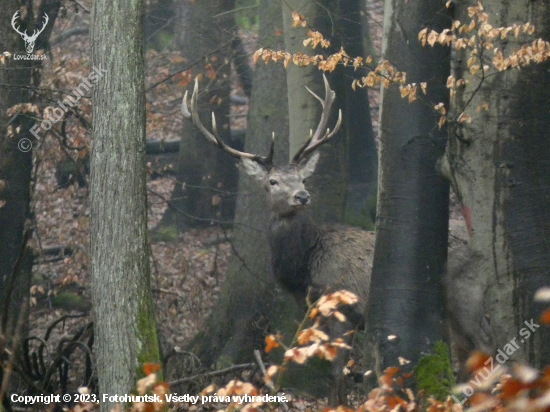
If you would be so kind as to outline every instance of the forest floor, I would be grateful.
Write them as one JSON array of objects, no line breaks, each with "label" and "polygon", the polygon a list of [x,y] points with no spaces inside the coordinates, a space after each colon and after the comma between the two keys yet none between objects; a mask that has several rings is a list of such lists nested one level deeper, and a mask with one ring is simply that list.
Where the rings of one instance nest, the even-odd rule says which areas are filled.
[{"label": "forest floor", "polygon": [[[91,319],[89,311],[91,304],[88,240],[89,198],[87,188],[79,188],[76,184],[66,188],[47,190],[57,186],[53,169],[42,171],[37,186],[36,220],[37,226],[36,235],[32,242],[37,258],[33,271],[32,305],[30,313],[30,335],[45,339],[46,327],[64,315],[83,316],[68,319],[55,327],[47,340],[49,353],[54,354],[61,339],[72,336]],[[162,342],[171,348],[184,346],[203,326],[207,316],[216,301],[230,251],[229,243],[216,241],[217,236],[224,236],[219,228],[192,229],[180,235],[176,242],[151,242],[151,262],[153,294],[156,305],[157,323]],[[148,213],[149,227],[153,228],[163,215],[166,205],[150,195]],[[174,184],[169,178],[148,181],[148,188],[169,198]],[[71,248],[73,254],[64,257],[43,255],[40,251],[54,245],[61,245]],[[207,247],[203,243],[205,239],[213,245]]]}]

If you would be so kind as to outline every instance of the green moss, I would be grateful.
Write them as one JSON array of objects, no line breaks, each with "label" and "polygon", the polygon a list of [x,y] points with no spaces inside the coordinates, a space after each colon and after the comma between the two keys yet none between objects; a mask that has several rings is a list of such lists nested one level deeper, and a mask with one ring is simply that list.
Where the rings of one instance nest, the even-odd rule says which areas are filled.
[{"label": "green moss", "polygon": [[216,363],[216,369],[223,369],[231,366],[235,363],[233,359],[227,354],[223,354],[217,358]]},{"label": "green moss", "polygon": [[375,192],[368,197],[363,207],[359,213],[355,213],[350,210],[346,210],[344,217],[343,223],[370,231],[375,230],[376,213],[377,199],[377,193]]},{"label": "green moss", "polygon": [[420,360],[414,369],[414,373],[418,390],[424,390],[428,396],[432,396],[440,401],[444,401],[451,392],[454,382],[449,353],[449,349],[446,343],[439,341],[433,346],[434,353],[425,355]]},{"label": "green moss", "polygon": [[167,242],[171,242],[177,240],[178,234],[177,228],[174,224],[169,226],[163,226],[158,228],[150,233],[150,237],[151,241],[157,242],[162,241]]},{"label": "green moss", "polygon": [[61,291],[51,298],[52,306],[58,308],[63,309],[67,311],[73,311],[88,312],[91,308],[91,303],[81,296],[75,293],[68,291]]},{"label": "green moss", "polygon": [[[136,375],[138,379],[145,375],[142,368],[144,364],[149,362],[154,363],[161,364],[161,360],[157,336],[156,325],[153,306],[152,303],[152,297],[149,293],[145,292],[145,295],[141,297],[141,303],[138,309],[138,314],[137,337],[139,341],[138,352],[138,369]],[[161,369],[155,373],[157,373],[157,379],[162,382],[163,379],[163,374]]]},{"label": "green moss", "polygon": [[331,380],[330,373],[331,362],[315,356],[311,358],[303,364],[298,364],[292,361],[287,364],[284,371],[277,375],[276,385],[280,388],[290,389],[294,392],[303,396],[310,396],[320,398],[326,397],[330,389]]},{"label": "green moss", "polygon": [[242,28],[246,30],[251,30],[257,33],[258,32],[259,18],[257,11],[259,4],[259,0],[237,0],[235,6],[234,11],[236,11],[235,16],[235,21],[238,27]]}]

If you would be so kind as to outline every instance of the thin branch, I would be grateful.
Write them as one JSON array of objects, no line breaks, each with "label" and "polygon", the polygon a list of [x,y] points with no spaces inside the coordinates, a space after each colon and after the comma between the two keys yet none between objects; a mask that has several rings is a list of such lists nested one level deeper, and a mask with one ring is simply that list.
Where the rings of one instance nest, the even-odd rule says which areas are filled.
[{"label": "thin branch", "polygon": [[260,281],[264,283],[267,283],[267,281],[257,274],[250,269],[247,264],[245,260],[239,253],[236,249],[233,243],[229,238],[223,225],[220,225],[225,237],[231,246],[232,250],[234,254],[240,261],[245,269],[255,278]]},{"label": "thin branch", "polygon": [[64,41],[73,36],[80,35],[88,35],[89,33],[89,27],[87,26],[82,26],[80,27],[74,27],[64,31],[51,40],[50,44],[53,46]]},{"label": "thin branch", "polygon": [[7,334],[8,323],[8,319],[10,311],[11,298],[15,285],[16,278],[24,258],[27,245],[32,236],[33,232],[32,228],[26,227],[19,249],[19,252],[13,267],[6,289],[7,291],[5,295],[4,308],[3,315],[1,320],[2,332],[3,336]]},{"label": "thin branch", "polygon": [[466,109],[472,101],[480,89],[486,78],[483,61],[482,59],[483,55],[484,48],[480,47],[481,51],[480,52],[479,58],[480,62],[480,68],[482,72],[482,75],[480,81],[468,100],[463,107],[461,111],[454,120],[456,122],[457,120],[460,116]]},{"label": "thin branch", "polygon": [[[271,379],[266,379],[267,377],[267,373],[260,354],[259,350],[254,350],[254,356],[264,376],[264,378],[265,382],[268,387],[273,393],[277,393],[277,391]],[[284,403],[280,403],[285,411],[289,411],[287,404],[283,402]]]},{"label": "thin branch", "polygon": [[[164,29],[168,26],[174,21],[175,17],[173,17],[171,18],[166,20],[164,24],[153,32],[146,40],[146,42],[150,41],[155,35]],[[154,18],[153,16],[149,16],[150,18]]]},{"label": "thin branch", "polygon": [[173,204],[170,200],[166,199],[163,195],[153,190],[148,188],[147,191],[157,196],[167,203],[168,206],[177,212],[191,219],[199,221],[211,222],[215,223],[232,224],[232,221],[225,221],[207,218],[203,218],[192,215],[182,210]]},{"label": "thin branch", "polygon": [[201,374],[194,375],[189,377],[183,378],[168,382],[166,383],[170,386],[190,382],[202,378],[217,376],[226,374],[231,372],[240,370],[249,369],[255,366],[254,362],[243,364],[233,365],[227,368]]},{"label": "thin branch", "polygon": [[182,299],[186,298],[185,297],[181,292],[170,290],[162,288],[152,288],[153,292],[159,293],[163,293],[170,294],[177,296]]},{"label": "thin branch", "polygon": [[155,170],[155,173],[174,182],[176,184],[181,185],[185,184],[185,187],[194,189],[209,190],[213,192],[224,194],[237,195],[238,192],[233,192],[225,190],[222,190],[215,187],[199,185],[191,185],[184,182],[180,181],[176,178],[168,174],[161,172]]},{"label": "thin branch", "polygon": [[147,88],[146,92],[153,89],[159,85],[168,81],[174,76],[178,74],[182,73],[192,68],[196,65],[204,61],[205,58],[210,56],[218,52],[228,46],[232,40],[232,39],[224,43],[220,44],[220,46],[204,55],[200,58],[191,63],[182,69],[179,70],[170,74],[165,78],[155,83]]},{"label": "thin branch", "polygon": [[76,4],[82,8],[85,12],[90,13],[90,11],[81,1],[77,0],[73,0]]},{"label": "thin branch", "polygon": [[217,18],[226,15],[239,12],[245,10],[250,9],[254,9],[259,7],[259,5],[257,4],[255,5],[249,6],[245,6],[231,10],[220,13],[216,15],[212,16],[212,18]]}]

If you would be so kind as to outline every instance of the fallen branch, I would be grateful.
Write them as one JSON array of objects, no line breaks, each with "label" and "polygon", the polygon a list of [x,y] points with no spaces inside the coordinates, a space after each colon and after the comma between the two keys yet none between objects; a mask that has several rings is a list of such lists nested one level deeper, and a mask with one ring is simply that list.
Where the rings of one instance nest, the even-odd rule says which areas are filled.
[{"label": "fallen branch", "polygon": [[198,379],[203,378],[223,375],[235,371],[239,370],[250,369],[256,365],[253,363],[248,363],[244,364],[234,365],[224,369],[214,371],[201,374],[194,375],[189,377],[178,379],[173,381],[167,382],[169,386],[190,382]]},{"label": "fallen branch", "polygon": [[146,144],[146,152],[148,155],[159,154],[172,153],[176,153],[179,151],[180,143],[180,139],[163,140],[157,139],[147,139]]},{"label": "fallen branch", "polygon": [[44,255],[63,256],[69,256],[73,254],[73,251],[71,247],[60,245],[53,245],[49,246],[44,246],[41,251]]},{"label": "fallen branch", "polygon": [[175,295],[182,299],[184,299],[184,295],[180,292],[166,289],[162,288],[152,288],[153,292],[158,293],[163,293]]}]

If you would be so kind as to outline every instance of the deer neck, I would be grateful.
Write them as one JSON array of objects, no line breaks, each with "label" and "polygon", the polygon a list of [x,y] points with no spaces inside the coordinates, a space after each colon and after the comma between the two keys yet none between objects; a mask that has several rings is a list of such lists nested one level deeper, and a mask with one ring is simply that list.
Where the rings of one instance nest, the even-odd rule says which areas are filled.
[{"label": "deer neck", "polygon": [[318,232],[318,228],[306,214],[297,212],[288,212],[290,213],[279,215],[272,215],[270,221],[269,229],[270,239],[282,241],[286,239],[287,241],[294,242],[299,240],[302,242],[308,242],[310,237]]},{"label": "deer neck", "polygon": [[269,228],[269,239],[271,251],[271,261],[273,274],[283,287],[296,295],[306,295],[308,286],[312,283],[310,272],[312,259],[319,242],[319,230],[315,225],[306,215],[298,213],[281,216],[272,216]]}]

